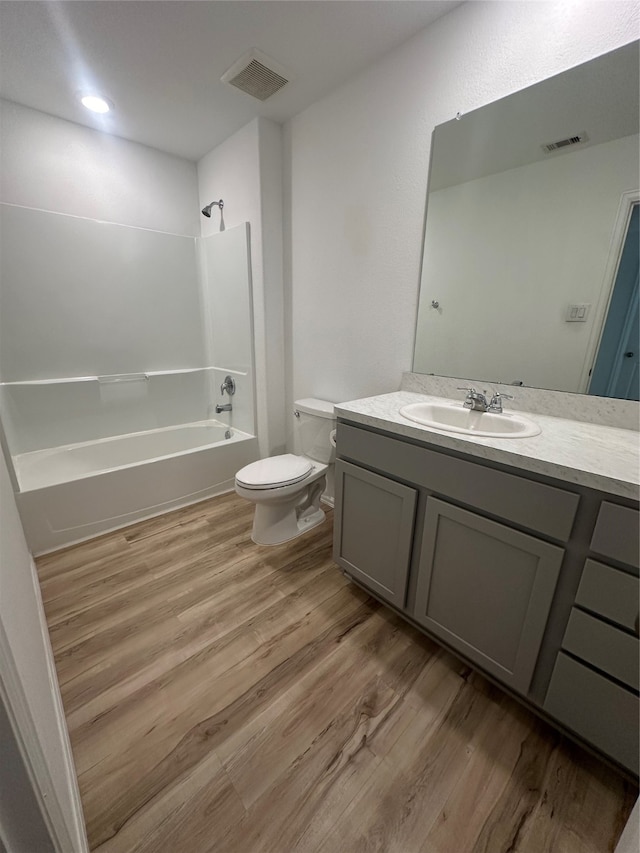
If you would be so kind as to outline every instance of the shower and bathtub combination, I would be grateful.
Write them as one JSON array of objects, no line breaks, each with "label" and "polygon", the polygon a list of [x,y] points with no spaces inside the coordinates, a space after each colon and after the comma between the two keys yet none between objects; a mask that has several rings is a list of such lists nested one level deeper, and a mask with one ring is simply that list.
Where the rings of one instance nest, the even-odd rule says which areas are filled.
[{"label": "shower and bathtub combination", "polygon": [[232,489],[236,471],[258,458],[254,413],[254,382],[248,224],[203,238],[175,235],[3,204],[0,209],[3,238],[0,343],[0,439],[9,467],[27,539],[34,554],[40,554]]}]

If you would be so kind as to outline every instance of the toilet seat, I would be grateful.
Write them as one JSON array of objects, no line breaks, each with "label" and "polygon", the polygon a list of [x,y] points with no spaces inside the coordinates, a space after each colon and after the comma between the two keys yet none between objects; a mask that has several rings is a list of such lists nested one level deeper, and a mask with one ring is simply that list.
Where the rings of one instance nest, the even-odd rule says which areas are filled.
[{"label": "toilet seat", "polygon": [[293,454],[284,454],[256,461],[242,468],[236,475],[236,482],[242,487],[253,490],[268,489],[292,485],[302,481],[308,477],[314,467],[310,460]]}]

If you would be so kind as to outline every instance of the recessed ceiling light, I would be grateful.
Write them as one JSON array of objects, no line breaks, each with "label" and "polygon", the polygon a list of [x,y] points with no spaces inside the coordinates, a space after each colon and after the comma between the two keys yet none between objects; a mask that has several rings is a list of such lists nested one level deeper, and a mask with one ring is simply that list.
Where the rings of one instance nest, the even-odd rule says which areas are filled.
[{"label": "recessed ceiling light", "polygon": [[88,109],[95,113],[104,114],[108,112],[113,108],[113,104],[107,99],[102,96],[96,95],[83,95],[81,98],[81,103]]}]

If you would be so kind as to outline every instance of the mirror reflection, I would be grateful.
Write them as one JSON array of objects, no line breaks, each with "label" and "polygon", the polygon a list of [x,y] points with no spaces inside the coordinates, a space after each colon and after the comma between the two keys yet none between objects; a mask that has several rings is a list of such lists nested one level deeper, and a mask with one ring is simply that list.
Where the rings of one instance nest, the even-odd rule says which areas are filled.
[{"label": "mirror reflection", "polygon": [[437,127],[433,135],[423,261],[413,369],[418,372],[638,400],[638,272],[639,140],[638,41]]}]

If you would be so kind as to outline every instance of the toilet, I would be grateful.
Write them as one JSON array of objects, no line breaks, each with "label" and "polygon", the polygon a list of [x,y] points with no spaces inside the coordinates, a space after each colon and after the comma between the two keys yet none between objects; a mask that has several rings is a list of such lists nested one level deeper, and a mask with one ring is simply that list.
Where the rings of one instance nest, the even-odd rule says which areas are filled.
[{"label": "toilet", "polygon": [[[258,545],[274,545],[283,543],[299,536],[321,523],[326,515],[319,505],[327,486],[327,479],[332,485],[332,472],[335,455],[335,432],[336,420],[333,403],[311,398],[295,401],[295,446],[299,454],[284,454],[253,462],[237,472],[235,479],[236,494],[256,504],[251,538]],[[323,499],[332,504],[332,495],[326,493]]]}]

